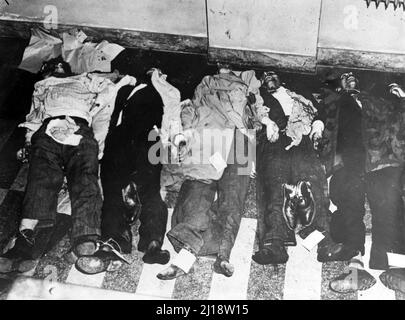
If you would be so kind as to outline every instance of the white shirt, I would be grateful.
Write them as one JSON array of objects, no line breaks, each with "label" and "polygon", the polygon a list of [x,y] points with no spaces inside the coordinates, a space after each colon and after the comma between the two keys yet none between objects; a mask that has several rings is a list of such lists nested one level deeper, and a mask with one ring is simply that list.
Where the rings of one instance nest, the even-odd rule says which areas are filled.
[{"label": "white shirt", "polygon": [[287,89],[281,86],[276,92],[272,93],[273,97],[277,99],[281,105],[286,116],[290,116],[291,115],[294,103],[294,101],[291,96],[287,93]]}]

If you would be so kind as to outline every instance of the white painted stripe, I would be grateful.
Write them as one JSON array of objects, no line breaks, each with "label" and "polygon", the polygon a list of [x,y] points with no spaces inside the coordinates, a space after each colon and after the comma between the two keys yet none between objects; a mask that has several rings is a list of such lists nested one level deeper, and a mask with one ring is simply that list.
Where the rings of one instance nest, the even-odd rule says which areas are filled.
[{"label": "white painted stripe", "polygon": [[297,235],[297,246],[288,248],[289,259],[286,265],[286,270],[284,286],[284,300],[321,300],[322,263],[317,262],[317,246],[310,252],[305,249],[301,244],[303,240]]},{"label": "white painted stripe", "polygon": [[379,279],[379,275],[383,272],[378,270],[372,270],[368,268],[369,264],[371,245],[372,242],[371,235],[367,235],[365,245],[365,254],[363,258],[365,269],[372,275],[376,278],[377,282],[373,287],[365,291],[359,291],[358,296],[358,300],[395,300],[396,296],[395,291],[389,289],[384,286]]},{"label": "white painted stripe", "polygon": [[29,278],[18,278],[13,285],[7,296],[7,300],[159,300],[159,298],[130,293],[81,286],[69,284],[65,284],[53,281],[40,280]]},{"label": "white painted stripe", "polygon": [[[159,264],[153,264],[155,265],[147,264],[143,264],[142,272],[136,291],[137,294],[145,295],[170,299],[173,293],[175,284],[175,280],[159,280],[156,276],[158,273],[170,265],[170,260],[169,263],[164,266]],[[176,254],[174,249],[169,240],[165,236],[164,242],[162,248],[168,250],[172,258]],[[171,230],[171,218],[173,213],[173,209],[169,209],[169,213],[166,231]]]},{"label": "white painted stripe", "polygon": [[101,288],[104,280],[105,272],[93,275],[88,275],[84,274],[77,270],[77,268],[73,265],[68,275],[66,282],[67,283],[78,285],[86,286],[90,287]]},{"label": "white painted stripe", "polygon": [[210,291],[208,299],[213,300],[243,300],[247,299],[247,292],[250,273],[252,252],[253,252],[257,223],[257,219],[243,218],[242,219],[241,223],[230,258],[230,262],[234,265],[235,269],[233,276],[229,278],[219,274],[214,273],[212,279]]}]

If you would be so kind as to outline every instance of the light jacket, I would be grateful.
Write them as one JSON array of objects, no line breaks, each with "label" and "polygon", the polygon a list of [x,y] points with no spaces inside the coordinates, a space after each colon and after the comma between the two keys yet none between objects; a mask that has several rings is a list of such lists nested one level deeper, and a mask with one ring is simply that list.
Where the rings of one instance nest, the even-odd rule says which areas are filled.
[{"label": "light jacket", "polygon": [[104,141],[107,134],[110,120],[114,107],[114,102],[119,88],[127,84],[127,78],[123,78],[117,85],[107,78],[96,74],[85,73],[80,75],[65,78],[51,77],[43,80],[36,83],[33,95],[30,113],[26,117],[26,121],[18,126],[27,128],[26,141],[29,142],[32,136],[42,125],[47,118],[62,116],[78,117],[86,120],[93,129],[94,135],[99,144],[99,159],[103,157]]}]

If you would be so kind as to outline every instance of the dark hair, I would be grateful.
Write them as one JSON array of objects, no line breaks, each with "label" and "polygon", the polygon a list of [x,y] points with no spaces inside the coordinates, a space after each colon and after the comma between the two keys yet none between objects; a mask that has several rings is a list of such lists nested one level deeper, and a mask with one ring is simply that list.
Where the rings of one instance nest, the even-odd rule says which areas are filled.
[{"label": "dark hair", "polygon": [[64,71],[64,76],[69,76],[73,75],[71,68],[69,64],[70,63],[65,62],[61,56],[58,57],[44,62],[43,62],[42,66],[38,74],[42,77],[42,78],[46,76],[46,75],[53,74],[57,65],[61,64],[62,68]]}]

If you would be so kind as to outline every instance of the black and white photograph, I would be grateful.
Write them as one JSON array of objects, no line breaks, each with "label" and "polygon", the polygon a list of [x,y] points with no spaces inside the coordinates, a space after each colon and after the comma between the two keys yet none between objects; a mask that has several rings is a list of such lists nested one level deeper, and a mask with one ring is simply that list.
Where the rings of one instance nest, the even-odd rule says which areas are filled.
[{"label": "black and white photograph", "polygon": [[278,300],[405,300],[405,0],[0,0],[0,300],[122,300],[141,301],[150,319],[247,319],[260,304]]}]

